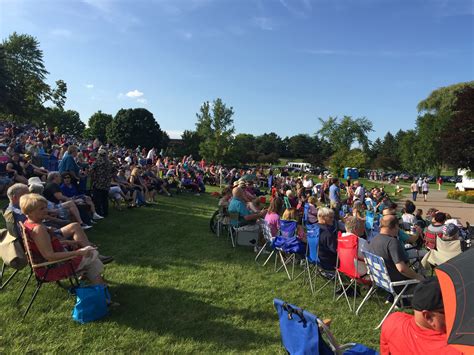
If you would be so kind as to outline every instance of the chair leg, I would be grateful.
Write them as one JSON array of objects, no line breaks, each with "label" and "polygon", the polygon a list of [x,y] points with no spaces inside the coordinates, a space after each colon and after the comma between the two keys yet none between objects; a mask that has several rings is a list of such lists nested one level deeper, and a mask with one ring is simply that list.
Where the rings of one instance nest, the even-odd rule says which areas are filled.
[{"label": "chair leg", "polygon": [[17,305],[18,304],[28,284],[33,274],[33,273],[32,269],[29,276],[27,279],[27,280],[24,285],[16,301]]},{"label": "chair leg", "polygon": [[22,318],[24,319],[29,311],[39,291],[40,290],[43,283],[44,282],[38,281],[37,282],[37,286],[34,292],[31,300],[27,308],[24,313]]},{"label": "chair leg", "polygon": [[291,280],[291,276],[287,268],[286,263],[281,252],[279,252],[280,259],[285,270],[289,280]]},{"label": "chair leg", "polygon": [[4,262],[2,268],[0,275],[0,290],[3,290],[9,283],[14,277],[18,272],[20,270],[15,269],[15,270],[3,284],[2,282],[6,266],[6,265]]},{"label": "chair leg", "polygon": [[258,259],[265,249],[268,244],[268,241],[266,241],[262,248],[260,250],[257,254],[255,258],[256,263]]},{"label": "chair leg", "polygon": [[274,254],[275,252],[275,250],[272,250],[272,251],[269,256],[268,256],[266,260],[263,264],[262,266],[265,266]]},{"label": "chair leg", "polygon": [[399,299],[401,299],[402,296],[408,287],[408,285],[405,285],[401,292],[398,294],[396,296],[391,306],[387,312],[384,317],[376,328],[373,328],[376,330],[380,328],[385,320],[389,315],[395,307]]},{"label": "chair leg", "polygon": [[314,294],[314,289],[313,285],[311,272],[309,263],[306,259],[306,264],[308,272],[308,276],[310,285],[311,293]]},{"label": "chair leg", "polygon": [[359,313],[362,307],[365,303],[373,294],[376,290],[376,286],[373,285],[369,290],[359,306],[356,311],[356,315],[359,315]]}]

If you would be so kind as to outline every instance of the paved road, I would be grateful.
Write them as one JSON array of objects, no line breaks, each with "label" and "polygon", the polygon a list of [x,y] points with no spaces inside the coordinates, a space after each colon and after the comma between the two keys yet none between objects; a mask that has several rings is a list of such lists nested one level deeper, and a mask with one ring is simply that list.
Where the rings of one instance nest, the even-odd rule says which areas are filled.
[{"label": "paved road", "polygon": [[[460,219],[464,226],[467,220],[470,224],[474,224],[474,204],[470,204],[464,203],[458,200],[446,199],[447,191],[430,190],[425,203],[423,200],[423,196],[418,195],[418,197],[415,203],[417,208],[422,208],[424,215],[429,208],[435,208],[450,214],[454,218]],[[405,197],[411,200],[411,194],[406,194]]]}]

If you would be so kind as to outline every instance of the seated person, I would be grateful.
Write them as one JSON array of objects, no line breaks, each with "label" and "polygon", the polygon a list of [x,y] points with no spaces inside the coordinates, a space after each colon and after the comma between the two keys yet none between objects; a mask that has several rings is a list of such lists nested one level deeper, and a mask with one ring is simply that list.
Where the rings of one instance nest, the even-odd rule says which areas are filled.
[{"label": "seated person", "polygon": [[358,258],[357,269],[358,273],[362,276],[367,274],[367,269],[364,260],[364,256],[362,251],[367,250],[368,244],[366,240],[362,238],[358,237],[353,231],[356,229],[358,221],[357,222],[357,217],[353,216],[347,216],[344,220],[345,224],[345,228],[346,232],[342,233],[342,238],[351,235],[355,235],[358,239]]},{"label": "seated person", "polygon": [[[47,200],[39,194],[25,194],[20,199],[20,207],[22,212],[28,217],[24,224],[25,230],[28,236],[29,246],[35,263],[39,263],[58,260],[70,257],[74,257],[71,261],[75,272],[80,273],[84,273],[88,279],[93,284],[106,284],[101,275],[104,269],[104,267],[98,256],[98,252],[92,246],[78,248],[78,244],[61,242],[55,235],[50,233],[47,228],[42,222],[47,212]],[[69,264],[65,263],[49,269],[48,276],[51,278],[69,274]],[[46,271],[41,269],[36,272],[42,273]],[[67,251],[66,246],[73,250]]]},{"label": "seated person", "polygon": [[93,215],[92,218],[95,220],[97,220],[105,218],[96,213],[95,205],[90,197],[84,194],[79,194],[77,189],[77,185],[71,183],[72,179],[68,173],[64,173],[62,176],[63,183],[59,186],[61,191],[55,192],[55,198],[60,201],[68,201],[72,200],[76,203],[81,204],[85,202],[86,205],[88,205]]},{"label": "seated person", "polygon": [[274,197],[271,201],[267,212],[265,216],[265,220],[269,227],[273,238],[278,235],[280,227],[280,215],[283,208],[283,200],[279,197]]},{"label": "seated person", "polygon": [[308,221],[308,224],[313,224],[317,223],[317,213],[318,211],[316,206],[317,204],[317,198],[314,196],[310,196],[308,199],[309,208],[307,217]]},{"label": "seated person", "polygon": [[380,232],[369,244],[368,251],[383,258],[392,282],[413,279],[423,280],[425,278],[422,275],[418,274],[408,266],[409,259],[397,238],[399,230],[399,224],[396,216],[391,214],[382,216],[380,223]]},{"label": "seated person", "polygon": [[326,207],[323,207],[318,210],[318,225],[320,228],[320,233],[318,249],[318,255],[320,260],[320,264],[323,269],[330,271],[334,271],[336,267],[337,257],[337,232],[334,226],[334,210],[330,209]]},{"label": "seated person", "polygon": [[[67,210],[72,218],[79,223],[84,229],[88,229],[93,227],[83,222],[83,220],[76,203],[63,195],[59,185],[61,181],[61,175],[57,172],[52,172],[48,174],[47,183],[44,188],[43,195],[50,203],[48,206],[50,210],[53,209],[63,209]],[[64,219],[64,216],[60,217]]]},{"label": "seated person", "polygon": [[32,162],[31,157],[29,154],[25,154],[24,157],[24,162],[20,162],[25,172],[27,178],[35,176],[37,176],[41,178],[41,180],[45,181],[48,173],[48,170],[42,167],[35,166]]},{"label": "seated person", "polygon": [[442,234],[441,239],[445,241],[461,240],[461,241],[465,240],[460,236],[460,230],[458,226],[454,224],[450,223],[451,224],[445,224],[442,229]]},{"label": "seated person", "polygon": [[[246,199],[244,191],[239,187],[235,187],[232,191],[233,196],[229,204],[228,210],[231,217],[231,225],[235,227],[240,227],[252,224],[255,224],[256,220],[264,217],[266,213],[265,209],[257,213],[253,213],[247,208],[245,200]],[[236,218],[232,218],[234,214]]]},{"label": "seated person", "polygon": [[20,162],[20,157],[19,153],[15,152],[14,152],[11,158],[11,159],[6,166],[6,171],[8,175],[9,178],[16,182],[26,184],[27,182],[26,174],[24,169]]},{"label": "seated person", "polygon": [[193,178],[188,173],[184,173],[182,178],[181,180],[181,184],[183,188],[192,190],[195,194],[197,196],[199,196],[200,195],[199,190],[200,192],[198,184],[194,182]]},{"label": "seated person", "polygon": [[412,305],[414,309],[414,316],[403,312],[396,312],[389,315],[382,325],[380,340],[380,353],[383,355],[387,354],[398,355],[410,354],[417,355],[432,354],[455,355],[461,355],[462,353],[447,343],[447,339],[443,299],[439,283],[436,278],[430,278],[417,285],[414,292],[412,300]]}]

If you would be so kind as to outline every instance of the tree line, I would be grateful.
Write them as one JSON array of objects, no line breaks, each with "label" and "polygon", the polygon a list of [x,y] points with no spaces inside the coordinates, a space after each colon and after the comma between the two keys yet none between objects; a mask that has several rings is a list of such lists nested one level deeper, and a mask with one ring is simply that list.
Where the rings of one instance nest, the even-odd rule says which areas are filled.
[{"label": "tree line", "polygon": [[43,62],[43,54],[36,39],[30,35],[13,33],[0,44],[0,119],[19,122],[31,122],[44,127],[55,127],[57,132],[92,138],[127,147],[168,148],[166,153],[177,156],[192,154],[195,158],[227,164],[278,164],[281,158],[302,159],[315,165],[329,167],[335,174],[341,174],[344,167],[357,167],[363,169],[381,169],[386,171],[433,172],[438,174],[444,168],[467,168],[474,172],[474,81],[457,84],[437,89],[418,104],[418,115],[414,129],[400,130],[394,134],[390,132],[372,142],[368,137],[373,128],[372,122],[365,117],[355,118],[348,116],[314,120],[321,127],[318,131],[282,137],[273,132],[256,135],[245,133],[235,134],[233,123],[234,109],[226,104],[219,98],[204,102],[196,115],[196,129],[184,131],[179,144],[168,147],[169,137],[161,128],[151,112],[143,108],[119,110],[114,116],[98,111],[89,118],[87,128],[76,110],[64,110],[68,85],[62,80],[56,80],[54,88],[46,83],[48,73]]}]

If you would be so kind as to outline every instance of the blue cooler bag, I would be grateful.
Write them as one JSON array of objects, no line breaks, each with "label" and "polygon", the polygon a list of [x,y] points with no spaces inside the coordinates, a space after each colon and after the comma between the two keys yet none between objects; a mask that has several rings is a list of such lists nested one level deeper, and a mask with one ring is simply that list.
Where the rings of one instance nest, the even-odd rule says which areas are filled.
[{"label": "blue cooler bag", "polygon": [[107,286],[103,285],[93,285],[89,286],[75,288],[76,300],[76,304],[73,310],[72,315],[74,320],[82,324],[94,321],[102,318],[108,314],[108,310],[107,301],[112,301]]}]

